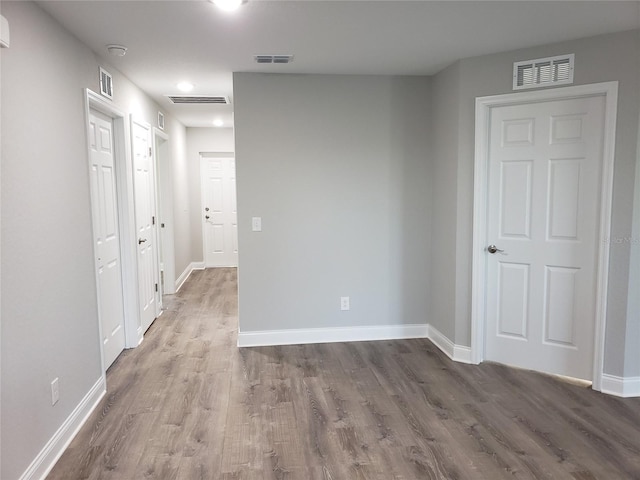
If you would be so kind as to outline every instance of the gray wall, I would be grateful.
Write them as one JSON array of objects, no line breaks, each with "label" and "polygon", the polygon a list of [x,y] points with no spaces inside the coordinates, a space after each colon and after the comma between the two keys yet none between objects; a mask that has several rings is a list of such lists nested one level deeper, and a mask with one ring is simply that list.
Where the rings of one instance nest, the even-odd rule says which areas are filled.
[{"label": "gray wall", "polygon": [[[637,161],[638,114],[640,102],[639,30],[522,50],[461,60],[458,67],[460,85],[458,95],[458,137],[454,146],[449,143],[446,152],[458,150],[456,182],[441,187],[455,189],[457,193],[457,216],[443,217],[433,228],[450,230],[455,222],[457,250],[456,265],[455,310],[448,313],[455,318],[455,344],[470,345],[470,313],[471,263],[475,98],[479,96],[493,95],[512,92],[511,75],[513,61],[570,53],[575,53],[575,85],[619,80],[619,94],[614,183],[613,222],[611,236],[615,238],[631,238],[631,233],[635,170]],[[621,349],[627,330],[627,294],[629,289],[630,241],[612,244],[607,319],[605,372],[615,375],[622,375],[624,370],[624,353]],[[434,77],[435,86],[443,81],[442,76],[452,74],[448,68]],[[451,295],[448,284],[441,284],[439,295],[447,297]]]},{"label": "gray wall", "polygon": [[181,134],[181,139],[184,143],[183,151],[179,155],[174,157],[173,186],[173,207],[175,262],[175,273],[176,279],[188,268],[193,259],[191,248],[191,215],[190,192],[191,186],[189,157],[186,153],[186,128]]},{"label": "gray wall", "polygon": [[[429,223],[431,198],[428,165],[430,129],[430,82],[424,77],[400,77],[300,75],[275,75],[234,73],[235,117],[240,261],[240,328],[241,332],[282,329],[425,323],[428,308],[430,232]],[[258,233],[249,230],[252,216],[262,216],[263,231]],[[351,311],[339,311],[339,296],[351,296]]]},{"label": "gray wall", "polygon": [[191,261],[204,262],[203,251],[201,191],[200,153],[227,153],[234,152],[234,132],[232,128],[197,128],[189,127],[187,131],[187,159],[189,166],[189,199],[191,216],[190,220],[191,226]]},{"label": "gray wall", "polygon": [[431,260],[430,281],[431,279],[429,323],[451,340],[455,339],[455,323],[453,319],[456,306],[456,226],[455,217],[457,209],[457,189],[451,187],[457,183],[459,119],[459,90],[460,86],[459,63],[458,61],[433,77],[432,87],[433,107],[432,113],[433,133],[433,144],[430,173],[433,187],[431,201],[433,212],[431,220],[432,245],[438,247],[431,249],[430,256]]},{"label": "gray wall", "polygon": [[640,130],[638,136],[638,146],[636,156],[635,197],[633,211],[633,221],[632,234],[628,241],[630,245],[630,264],[628,298],[626,342],[625,351],[625,368],[624,375],[628,377],[636,377],[640,376]]},{"label": "gray wall", "polygon": [[[1,342],[1,413],[2,479],[13,480],[20,476],[102,375],[99,341],[84,108],[84,87],[98,91],[98,65],[104,63],[32,2],[3,2],[2,13],[8,20],[11,30],[11,48],[1,50],[2,73],[1,190],[2,245],[1,296],[2,337]],[[114,76],[115,105],[124,112],[133,112],[150,123],[155,123],[158,107],[113,68],[106,66]],[[184,137],[184,127],[167,114],[167,130],[172,142]],[[50,381],[59,376],[60,400],[54,407],[50,403]],[[174,148],[184,150],[184,144]]]}]

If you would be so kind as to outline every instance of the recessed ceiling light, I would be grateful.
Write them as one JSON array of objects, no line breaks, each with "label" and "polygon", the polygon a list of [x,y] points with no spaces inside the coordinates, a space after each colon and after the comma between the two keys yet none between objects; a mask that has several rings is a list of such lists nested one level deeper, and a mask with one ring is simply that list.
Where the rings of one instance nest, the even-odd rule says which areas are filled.
[{"label": "recessed ceiling light", "polygon": [[128,49],[126,46],[114,44],[111,44],[106,46],[108,53],[114,56],[123,57],[126,53]]},{"label": "recessed ceiling light", "polygon": [[213,125],[216,127],[220,127],[224,126],[224,122],[220,119],[216,119],[213,121]]},{"label": "recessed ceiling light", "polygon": [[232,11],[236,10],[244,3],[248,0],[209,0],[222,10],[227,11]]},{"label": "recessed ceiling light", "polygon": [[188,82],[181,82],[176,85],[179,90],[183,92],[190,92],[192,89],[193,91],[194,86],[192,83]]}]

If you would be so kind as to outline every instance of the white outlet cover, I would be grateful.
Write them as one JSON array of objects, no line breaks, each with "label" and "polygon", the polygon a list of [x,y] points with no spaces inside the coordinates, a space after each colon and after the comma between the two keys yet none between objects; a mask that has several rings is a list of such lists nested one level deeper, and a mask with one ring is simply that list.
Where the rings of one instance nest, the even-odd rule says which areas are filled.
[{"label": "white outlet cover", "polygon": [[252,231],[256,232],[260,232],[262,230],[261,217],[252,217]]},{"label": "white outlet cover", "polygon": [[348,297],[341,297],[340,300],[340,307],[342,311],[346,311],[350,310],[350,298]]}]

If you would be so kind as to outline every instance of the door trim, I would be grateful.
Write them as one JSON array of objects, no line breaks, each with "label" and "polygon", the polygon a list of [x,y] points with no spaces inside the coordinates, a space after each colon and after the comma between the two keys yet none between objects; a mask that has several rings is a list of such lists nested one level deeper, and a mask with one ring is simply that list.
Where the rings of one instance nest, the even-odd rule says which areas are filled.
[{"label": "door trim", "polygon": [[594,348],[592,389],[601,391],[604,362],[604,342],[605,336],[610,244],[602,240],[610,234],[613,185],[613,176],[618,88],[618,81],[527,92],[481,97],[476,98],[473,227],[471,322],[471,362],[477,364],[484,360],[485,351],[486,300],[487,256],[484,251],[487,237],[486,227],[488,212],[488,158],[490,117],[493,108],[511,105],[522,105],[532,103],[588,97],[601,96],[605,97],[605,109],[603,147],[603,161],[601,173],[601,193],[599,227],[599,244],[596,271],[596,313],[594,333]]},{"label": "door trim", "polygon": [[[132,200],[132,185],[128,177],[130,159],[127,153],[127,130],[126,114],[87,87],[84,91],[86,140],[87,158],[90,163],[89,124],[90,109],[99,112],[111,118],[113,122],[114,150],[114,159],[116,166],[116,188],[120,242],[121,268],[123,294],[125,341],[125,348],[134,348],[141,342],[137,332],[138,311],[137,313],[136,276],[135,249],[132,253],[128,240],[133,232],[130,224],[133,219]],[[99,316],[99,339],[101,355],[102,371],[105,372],[101,325]],[[97,271],[96,272],[96,296],[98,294]]]},{"label": "door trim", "polygon": [[170,139],[169,135],[156,127],[153,127],[153,153],[156,177],[156,198],[158,222],[158,237],[160,241],[158,245],[158,269],[161,276],[159,283],[160,293],[160,307],[162,311],[162,295],[175,293],[175,266],[174,245],[173,241],[174,235],[172,208],[172,198],[171,187],[168,181],[171,177],[170,164],[170,155],[166,150]]}]

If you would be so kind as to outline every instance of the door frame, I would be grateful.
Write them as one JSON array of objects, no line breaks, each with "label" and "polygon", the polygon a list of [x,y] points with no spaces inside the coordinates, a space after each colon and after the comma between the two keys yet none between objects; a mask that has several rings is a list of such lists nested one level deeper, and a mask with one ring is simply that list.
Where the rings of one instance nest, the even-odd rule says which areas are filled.
[{"label": "door frame", "polygon": [[[207,261],[206,227],[204,215],[204,210],[206,201],[205,194],[206,172],[206,165],[207,159],[216,158],[235,159],[235,152],[199,152],[200,166],[200,187],[201,193],[200,212],[202,236],[202,249],[203,263],[206,268],[213,268]],[[237,190],[236,192],[236,203],[237,201]]]},{"label": "door frame", "polygon": [[602,240],[609,235],[611,228],[614,159],[618,88],[618,81],[600,83],[482,97],[476,97],[475,125],[474,195],[473,218],[472,282],[471,313],[471,362],[479,365],[485,358],[485,338],[488,259],[485,250],[487,240],[489,141],[491,112],[493,108],[587,97],[604,96],[605,106],[601,177],[601,191],[599,227],[599,237],[596,270],[596,303],[594,333],[594,348],[592,388],[597,391],[601,390],[604,363],[604,345],[606,326],[606,315],[610,244]]},{"label": "door frame", "polygon": [[[116,198],[118,213],[119,240],[120,246],[123,303],[124,309],[125,348],[134,348],[142,341],[137,332],[138,314],[137,289],[137,270],[135,255],[135,249],[132,241],[126,241],[135,235],[135,228],[132,229],[133,213],[133,194],[130,171],[130,159],[128,152],[126,114],[87,87],[84,91],[87,164],[89,168],[91,158],[89,135],[89,122],[91,109],[111,118],[113,123],[114,154],[116,189]],[[102,321],[98,308],[99,337],[102,371],[105,372],[104,355],[102,341]],[[92,244],[96,285],[96,295],[99,295],[98,288],[97,268],[95,256],[95,245]],[[90,178],[88,174],[87,178],[90,186]],[[95,238],[93,230],[91,239]]]},{"label": "door frame", "polygon": [[165,150],[169,147],[168,142],[170,138],[167,133],[153,126],[153,140],[152,145],[156,176],[156,201],[158,221],[158,267],[159,273],[160,307],[162,311],[162,295],[175,293],[175,266],[173,224],[171,183],[170,153]]}]

